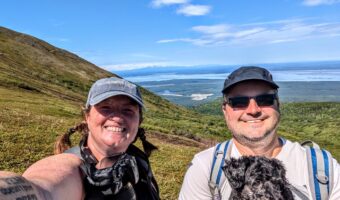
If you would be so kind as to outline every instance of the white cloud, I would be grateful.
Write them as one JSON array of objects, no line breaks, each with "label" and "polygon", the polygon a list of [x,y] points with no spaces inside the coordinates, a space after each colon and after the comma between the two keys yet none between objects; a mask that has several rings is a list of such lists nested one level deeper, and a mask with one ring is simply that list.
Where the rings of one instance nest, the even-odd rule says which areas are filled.
[{"label": "white cloud", "polygon": [[190,0],[154,0],[151,2],[151,6],[154,8],[159,8],[164,6],[177,5],[181,5],[176,11],[177,14],[181,14],[185,16],[200,16],[207,15],[212,10],[211,6],[205,5],[197,5],[189,4]]},{"label": "white cloud", "polygon": [[184,5],[176,11],[178,15],[179,14],[182,14],[186,16],[202,16],[207,14],[211,11],[211,7],[210,6],[202,5]]},{"label": "white cloud", "polygon": [[[205,35],[204,40],[220,40],[231,36],[231,33],[229,32],[230,26],[229,26],[225,24],[216,24],[218,25],[206,26],[198,26],[192,27],[192,30],[203,34]],[[202,44],[202,41],[201,42]]]},{"label": "white cloud", "polygon": [[184,4],[189,2],[189,0],[153,0],[151,3],[152,7],[158,8],[163,6],[167,6],[177,4]]},{"label": "white cloud", "polygon": [[170,39],[160,40],[156,42],[159,43],[167,43],[180,42],[184,42],[191,43],[197,46],[205,46],[213,43],[215,41],[204,39],[199,39],[183,38],[179,38],[175,39]]},{"label": "white cloud", "polygon": [[304,0],[303,3],[304,5],[309,6],[327,5],[335,4],[336,3],[340,3],[340,0]]},{"label": "white cloud", "polygon": [[297,19],[290,19],[278,20],[270,21],[258,22],[243,24],[239,26],[249,26],[266,25],[271,25],[286,24],[302,22],[308,20],[312,20],[316,18],[299,18]]},{"label": "white cloud", "polygon": [[219,25],[205,26],[198,26],[192,27],[192,30],[199,32],[201,32],[207,34],[216,34],[223,33],[227,31],[228,31],[229,28],[230,27],[224,24],[217,24]]},{"label": "white cloud", "polygon": [[254,28],[246,30],[240,31],[234,34],[234,37],[238,38],[242,38],[247,36],[256,34],[260,32],[265,31],[265,28],[257,27],[258,28]]},{"label": "white cloud", "polygon": [[173,63],[167,62],[143,62],[141,63],[127,63],[117,64],[101,66],[101,68],[105,69],[109,71],[117,71],[128,70],[141,68],[150,67],[162,67],[171,65]]},{"label": "white cloud", "polygon": [[159,40],[158,43],[184,42],[191,43],[198,46],[223,46],[233,44],[247,45],[268,44],[290,42],[326,37],[338,37],[340,34],[340,22],[330,23],[308,23],[303,20],[281,20],[276,23],[272,22],[263,22],[245,25],[236,25],[220,24],[208,26],[198,26],[192,27],[192,31],[198,32],[201,36],[194,38],[178,38]]}]

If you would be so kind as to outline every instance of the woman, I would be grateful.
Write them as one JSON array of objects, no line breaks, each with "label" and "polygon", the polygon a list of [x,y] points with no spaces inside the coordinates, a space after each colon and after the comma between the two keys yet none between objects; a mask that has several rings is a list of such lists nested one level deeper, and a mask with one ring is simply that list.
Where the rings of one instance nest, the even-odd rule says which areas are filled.
[{"label": "woman", "polygon": [[[157,184],[152,174],[148,159],[150,154],[156,147],[146,141],[143,129],[139,127],[142,121],[142,110],[144,106],[140,92],[137,86],[125,80],[114,77],[101,79],[94,83],[90,89],[84,111],[85,121],[77,126],[72,128],[57,141],[55,150],[58,154],[41,160],[35,163],[24,172],[23,177],[6,174],[8,179],[6,188],[10,187],[12,182],[13,187],[25,188],[12,193],[8,193],[6,197],[17,197],[29,199],[136,199],[159,199],[159,193]],[[81,131],[83,136],[79,146],[66,150],[70,144],[69,136],[76,131]],[[138,136],[142,141],[146,154],[132,144]],[[5,188],[1,184],[0,189]]]}]

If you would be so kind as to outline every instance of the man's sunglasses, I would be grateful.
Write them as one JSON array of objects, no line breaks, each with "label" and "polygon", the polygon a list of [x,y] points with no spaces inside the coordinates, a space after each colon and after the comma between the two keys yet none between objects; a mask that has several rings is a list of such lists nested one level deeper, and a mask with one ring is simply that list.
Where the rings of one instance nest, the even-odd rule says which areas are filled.
[{"label": "man's sunglasses", "polygon": [[233,108],[247,108],[250,102],[250,99],[254,99],[256,102],[258,106],[272,106],[277,98],[278,98],[276,93],[274,94],[263,94],[256,96],[250,97],[246,96],[242,96],[234,97],[227,98],[227,101],[224,103],[227,104]]}]

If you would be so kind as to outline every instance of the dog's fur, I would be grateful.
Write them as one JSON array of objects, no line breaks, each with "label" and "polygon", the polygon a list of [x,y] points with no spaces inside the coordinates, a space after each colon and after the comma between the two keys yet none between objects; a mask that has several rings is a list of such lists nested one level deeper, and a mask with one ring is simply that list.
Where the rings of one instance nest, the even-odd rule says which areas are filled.
[{"label": "dog's fur", "polygon": [[254,156],[245,156],[238,159],[232,158],[228,160],[225,160],[225,166],[222,168],[228,180],[232,190],[229,200],[293,200],[294,198],[292,193],[290,189],[290,185],[287,180],[285,176],[286,172],[284,167],[280,161],[276,159],[269,159],[264,157]]}]

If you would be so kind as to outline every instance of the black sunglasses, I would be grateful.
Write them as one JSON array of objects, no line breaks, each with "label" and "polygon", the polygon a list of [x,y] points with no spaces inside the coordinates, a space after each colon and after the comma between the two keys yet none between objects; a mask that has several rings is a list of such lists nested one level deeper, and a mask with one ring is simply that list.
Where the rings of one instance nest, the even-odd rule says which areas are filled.
[{"label": "black sunglasses", "polygon": [[263,94],[256,96],[251,97],[245,96],[232,97],[228,98],[225,104],[228,104],[230,107],[235,108],[244,108],[248,107],[250,100],[250,99],[254,99],[256,102],[258,106],[272,106],[277,98],[278,98],[276,93],[274,94]]}]

